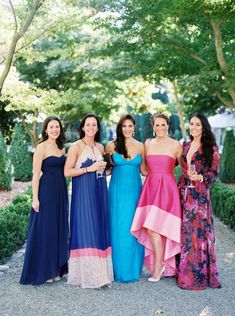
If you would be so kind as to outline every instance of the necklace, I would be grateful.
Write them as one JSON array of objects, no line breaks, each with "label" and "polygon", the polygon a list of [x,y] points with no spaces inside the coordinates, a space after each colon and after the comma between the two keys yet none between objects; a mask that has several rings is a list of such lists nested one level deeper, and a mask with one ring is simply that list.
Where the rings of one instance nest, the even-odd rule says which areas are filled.
[{"label": "necklace", "polygon": [[93,145],[88,144],[84,139],[81,139],[85,145],[86,145],[92,148],[96,147],[96,144],[95,141]]},{"label": "necklace", "polygon": [[91,149],[93,157],[94,157],[94,160],[96,160],[96,157],[94,147],[95,149],[96,145],[95,141],[93,145],[88,144],[84,139],[81,139],[86,146],[87,146]]}]

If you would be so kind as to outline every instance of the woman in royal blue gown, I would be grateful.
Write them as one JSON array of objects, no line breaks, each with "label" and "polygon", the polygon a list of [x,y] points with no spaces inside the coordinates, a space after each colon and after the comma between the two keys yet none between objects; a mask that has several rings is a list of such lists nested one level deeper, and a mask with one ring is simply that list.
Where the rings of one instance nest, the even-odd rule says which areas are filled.
[{"label": "woman in royal blue gown", "polygon": [[115,141],[111,141],[107,144],[106,153],[112,153],[115,165],[112,169],[112,174],[109,189],[109,202],[110,212],[111,234],[112,256],[114,272],[114,279],[118,282],[129,282],[139,280],[142,270],[144,254],[144,249],[142,245],[138,243],[136,238],[130,234],[130,228],[141,191],[142,186],[140,174],[140,168],[144,175],[148,175],[145,169],[144,150],[144,145],[133,138],[135,127],[135,119],[128,114],[121,117],[116,129],[117,137]]},{"label": "woman in royal blue gown", "polygon": [[33,161],[33,177],[32,181],[33,197],[32,207],[31,211],[27,239],[27,243],[23,269],[20,281],[21,284],[27,284],[38,285],[46,282],[51,283],[55,280],[57,281],[63,274],[67,273],[68,249],[68,229],[67,188],[63,172],[65,163],[64,148],[64,134],[60,120],[56,117],[48,117],[44,122],[42,130],[42,139],[35,151]]},{"label": "woman in royal blue gown", "polygon": [[101,177],[107,164],[103,160],[103,154],[104,150],[102,144],[99,143],[100,139],[100,123],[95,114],[88,114],[83,118],[79,129],[81,139],[73,143],[70,147],[65,166],[65,176],[72,176],[72,194],[70,224],[71,237],[70,244],[70,255],[69,264],[68,283],[72,285],[78,285],[83,288],[98,288],[110,284],[113,279],[110,238],[109,233],[109,221],[108,206],[107,187],[105,174]]}]

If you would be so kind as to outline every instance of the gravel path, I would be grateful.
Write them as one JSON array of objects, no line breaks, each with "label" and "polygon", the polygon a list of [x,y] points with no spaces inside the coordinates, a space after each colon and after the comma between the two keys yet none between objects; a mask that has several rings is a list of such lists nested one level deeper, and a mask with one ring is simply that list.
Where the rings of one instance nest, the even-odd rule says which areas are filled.
[{"label": "gravel path", "polygon": [[51,285],[31,286],[22,286],[18,283],[22,267],[22,256],[10,267],[9,272],[0,276],[0,315],[9,316],[23,316],[46,315],[53,316],[65,315],[120,316],[142,316],[146,315],[153,316],[157,315],[172,316],[176,315],[199,316],[206,316],[210,315],[219,316],[231,316],[235,315],[235,299],[234,295],[235,285],[235,233],[230,230],[218,220],[216,218],[217,255],[219,270],[222,283],[222,289],[208,289],[204,291],[185,291],[178,288],[175,282],[174,278],[166,278],[162,280],[157,284],[152,284],[146,281],[148,273],[143,273],[142,278],[139,282],[126,284],[113,283],[112,288],[92,289],[83,289],[65,284],[65,279]]}]

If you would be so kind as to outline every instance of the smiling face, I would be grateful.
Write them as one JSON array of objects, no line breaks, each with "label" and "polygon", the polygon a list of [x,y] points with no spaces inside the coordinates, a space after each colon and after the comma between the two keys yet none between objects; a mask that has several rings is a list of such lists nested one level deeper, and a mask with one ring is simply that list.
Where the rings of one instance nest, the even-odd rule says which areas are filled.
[{"label": "smiling face", "polygon": [[49,121],[47,126],[46,130],[45,130],[48,136],[48,139],[53,139],[53,140],[57,139],[60,135],[60,133],[61,131],[59,122],[56,120],[52,120],[50,121]]},{"label": "smiling face", "polygon": [[135,126],[133,122],[131,120],[127,119],[128,120],[124,120],[122,124],[122,132],[124,137],[126,138],[130,138],[132,137],[135,130]]},{"label": "smiling face", "polygon": [[202,136],[203,128],[201,121],[199,118],[194,116],[194,117],[191,118],[189,126],[190,135],[194,138],[197,137],[195,138],[200,138]]},{"label": "smiling face", "polygon": [[97,121],[95,117],[90,117],[86,118],[84,125],[82,129],[84,131],[85,135],[86,136],[91,137],[95,137],[96,134],[98,130],[98,125]]},{"label": "smiling face", "polygon": [[166,120],[162,118],[155,118],[153,125],[153,130],[155,133],[157,137],[165,137],[167,135],[168,131],[168,125]]}]

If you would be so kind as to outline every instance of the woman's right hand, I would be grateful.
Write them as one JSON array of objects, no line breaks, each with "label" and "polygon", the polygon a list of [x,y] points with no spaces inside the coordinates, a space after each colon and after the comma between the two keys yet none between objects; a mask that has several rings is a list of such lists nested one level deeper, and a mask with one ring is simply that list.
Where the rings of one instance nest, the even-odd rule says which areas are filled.
[{"label": "woman's right hand", "polygon": [[94,172],[98,171],[99,172],[103,172],[105,170],[106,166],[107,163],[103,161],[97,161],[95,162],[90,166],[87,168],[89,172]]},{"label": "woman's right hand", "polygon": [[39,201],[37,200],[33,200],[32,205],[32,207],[35,212],[39,212]]}]

